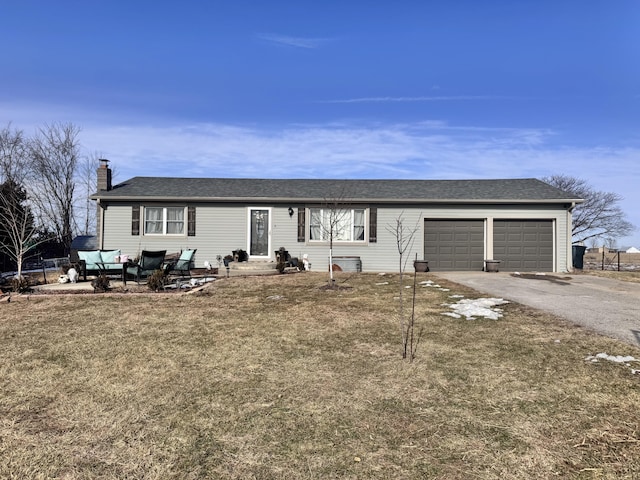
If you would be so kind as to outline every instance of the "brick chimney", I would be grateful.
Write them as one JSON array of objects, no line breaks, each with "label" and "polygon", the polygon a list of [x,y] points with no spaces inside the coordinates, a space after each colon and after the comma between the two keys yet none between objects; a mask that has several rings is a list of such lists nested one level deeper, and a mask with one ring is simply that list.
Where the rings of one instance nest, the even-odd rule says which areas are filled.
[{"label": "brick chimney", "polygon": [[97,185],[98,191],[110,191],[112,188],[112,172],[108,165],[109,160],[105,159],[99,159],[100,164],[97,170]]}]

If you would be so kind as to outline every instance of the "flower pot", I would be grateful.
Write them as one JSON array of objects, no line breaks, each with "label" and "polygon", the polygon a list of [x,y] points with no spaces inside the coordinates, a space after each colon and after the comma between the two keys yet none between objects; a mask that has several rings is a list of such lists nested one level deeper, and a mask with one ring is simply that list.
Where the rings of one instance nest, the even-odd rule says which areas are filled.
[{"label": "flower pot", "polygon": [[415,260],[414,262],[414,266],[415,272],[419,272],[421,273],[425,272],[429,272],[429,270],[428,261],[424,260]]},{"label": "flower pot", "polygon": [[500,260],[485,260],[485,272],[498,272],[499,268]]}]

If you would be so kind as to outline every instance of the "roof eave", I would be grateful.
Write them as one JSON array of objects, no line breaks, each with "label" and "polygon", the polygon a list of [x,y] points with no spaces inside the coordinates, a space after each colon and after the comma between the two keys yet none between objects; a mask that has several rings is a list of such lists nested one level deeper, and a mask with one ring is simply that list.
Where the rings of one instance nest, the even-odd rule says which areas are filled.
[{"label": "roof eave", "polygon": [[[287,197],[194,197],[177,196],[175,197],[165,196],[110,196],[92,195],[90,199],[95,200],[124,202],[128,201],[143,202],[181,202],[232,203],[270,202],[279,203],[293,202],[298,203],[334,203],[332,199],[312,197],[297,198]],[[376,198],[341,198],[338,203],[380,203],[403,204],[509,204],[517,203],[522,204],[545,204],[582,203],[584,199],[462,199],[449,199],[445,198],[437,199],[414,198],[402,199]]]}]

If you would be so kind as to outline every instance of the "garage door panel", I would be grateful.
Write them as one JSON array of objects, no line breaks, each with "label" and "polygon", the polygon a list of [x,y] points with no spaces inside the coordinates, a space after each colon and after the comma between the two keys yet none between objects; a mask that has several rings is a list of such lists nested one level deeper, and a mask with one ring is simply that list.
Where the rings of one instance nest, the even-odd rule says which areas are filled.
[{"label": "garage door panel", "polygon": [[553,222],[549,220],[517,220],[495,219],[493,223],[494,227],[494,258],[501,261],[501,269],[512,271],[553,271]]},{"label": "garage door panel", "polygon": [[429,264],[432,271],[447,271],[458,270],[465,271],[482,269],[484,262],[484,220],[430,220],[426,219],[424,223],[425,231],[424,237],[425,241],[424,247],[425,257]]}]

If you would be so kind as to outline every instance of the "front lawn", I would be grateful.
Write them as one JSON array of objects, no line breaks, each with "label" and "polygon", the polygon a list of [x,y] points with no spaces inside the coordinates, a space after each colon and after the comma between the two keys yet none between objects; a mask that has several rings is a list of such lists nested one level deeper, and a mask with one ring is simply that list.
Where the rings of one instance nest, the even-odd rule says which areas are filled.
[{"label": "front lawn", "polygon": [[0,305],[0,478],[103,478],[176,479],[225,478],[249,479],[402,478],[640,478],[640,375],[632,373],[640,364],[586,359],[599,353],[640,357],[640,349],[584,331],[552,316],[514,304],[501,305],[502,318],[466,320],[441,314],[462,297],[478,298],[478,293],[422,273],[417,280],[438,282],[417,286],[416,317],[424,332],[414,363],[402,361],[397,309],[398,275],[338,274],[338,289],[325,289],[326,274],[310,273],[218,280],[196,295],[153,294],[37,296]]}]

